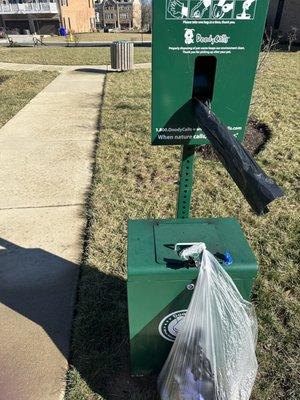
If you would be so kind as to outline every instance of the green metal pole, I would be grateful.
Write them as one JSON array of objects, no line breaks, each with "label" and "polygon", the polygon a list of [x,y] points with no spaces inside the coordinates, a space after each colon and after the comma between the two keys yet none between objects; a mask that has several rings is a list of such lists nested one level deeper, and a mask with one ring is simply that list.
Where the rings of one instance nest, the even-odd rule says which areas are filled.
[{"label": "green metal pole", "polygon": [[180,177],[178,197],[177,206],[177,218],[188,218],[189,216],[191,198],[193,181],[193,168],[195,156],[195,146],[185,145],[182,149],[182,155],[180,173]]}]

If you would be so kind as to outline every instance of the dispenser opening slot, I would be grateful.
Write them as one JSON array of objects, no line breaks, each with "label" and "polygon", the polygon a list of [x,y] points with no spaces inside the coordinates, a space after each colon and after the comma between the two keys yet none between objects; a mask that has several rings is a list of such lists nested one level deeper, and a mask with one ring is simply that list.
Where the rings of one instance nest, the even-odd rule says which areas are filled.
[{"label": "dispenser opening slot", "polygon": [[216,71],[217,61],[216,57],[212,56],[198,56],[195,60],[194,75],[193,86],[193,90],[192,97],[197,99],[202,102],[207,103],[211,103],[213,98],[214,90],[214,86]]}]

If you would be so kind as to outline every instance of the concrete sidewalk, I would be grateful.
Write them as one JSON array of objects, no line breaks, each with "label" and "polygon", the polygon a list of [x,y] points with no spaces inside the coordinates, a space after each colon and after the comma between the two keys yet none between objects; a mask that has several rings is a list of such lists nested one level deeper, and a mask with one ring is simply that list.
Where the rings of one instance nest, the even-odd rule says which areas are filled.
[{"label": "concrete sidewalk", "polygon": [[[114,41],[79,41],[77,44],[74,42],[69,43],[60,41],[47,41],[47,39],[43,42],[49,47],[72,47],[70,48],[79,47],[110,47],[113,42]],[[153,46],[151,41],[131,40],[129,41],[134,43],[134,47],[149,47]]]},{"label": "concrete sidewalk", "polygon": [[[111,69],[110,65],[79,65],[75,66],[55,65],[30,64],[10,63],[4,62],[0,62],[0,69],[10,70],[15,71],[23,71],[21,70],[30,71],[55,71],[64,72],[80,70],[92,70],[102,72],[115,71]],[[151,69],[151,63],[140,63],[134,65],[134,69]]]},{"label": "concrete sidewalk", "polygon": [[76,71],[72,69],[64,72],[32,100],[0,130],[0,287],[0,400],[57,400],[63,398],[69,351],[69,343],[79,266],[82,250],[81,238],[85,224],[84,205],[91,179],[94,145],[105,75],[86,70]]},{"label": "concrete sidewalk", "polygon": [[[113,42],[114,41],[79,41],[78,43],[72,42],[69,43],[64,40],[65,41],[56,41],[52,40],[52,41],[47,40],[47,38],[44,38],[44,43],[45,43],[47,47],[68,47],[72,48],[77,47],[110,47]],[[130,41],[133,42],[135,47],[151,47],[152,43],[151,41],[146,41],[136,40]],[[2,45],[4,47],[8,47],[8,40],[6,39],[0,39],[0,46]]]}]

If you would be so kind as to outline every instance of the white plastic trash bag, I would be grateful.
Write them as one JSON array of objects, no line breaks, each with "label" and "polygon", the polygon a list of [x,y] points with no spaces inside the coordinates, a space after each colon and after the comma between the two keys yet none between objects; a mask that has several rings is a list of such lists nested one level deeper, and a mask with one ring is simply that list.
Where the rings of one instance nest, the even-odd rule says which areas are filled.
[{"label": "white plastic trash bag", "polygon": [[251,303],[243,299],[232,280],[212,254],[206,248],[204,243],[198,243],[187,248],[180,253],[183,259],[193,258],[199,270],[198,277],[190,304],[168,358],[158,378],[158,387],[162,400],[249,400],[257,372],[258,367],[255,352],[257,336],[257,322],[254,309]]}]

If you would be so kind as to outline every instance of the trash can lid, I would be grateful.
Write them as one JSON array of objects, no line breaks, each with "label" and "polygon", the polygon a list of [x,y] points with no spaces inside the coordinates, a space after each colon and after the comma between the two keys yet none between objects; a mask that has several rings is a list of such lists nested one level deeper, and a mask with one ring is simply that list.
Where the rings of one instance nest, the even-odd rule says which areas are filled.
[{"label": "trash can lid", "polygon": [[186,263],[181,259],[174,249],[176,243],[183,242],[204,242],[208,250],[214,254],[223,254],[230,251],[233,261],[231,265],[222,264],[225,269],[230,269],[231,276],[252,276],[257,267],[256,260],[252,251],[236,218],[212,218],[210,219],[181,219],[159,220],[137,220],[128,222],[128,280],[170,280],[195,279],[198,272],[196,268],[188,268]]}]

